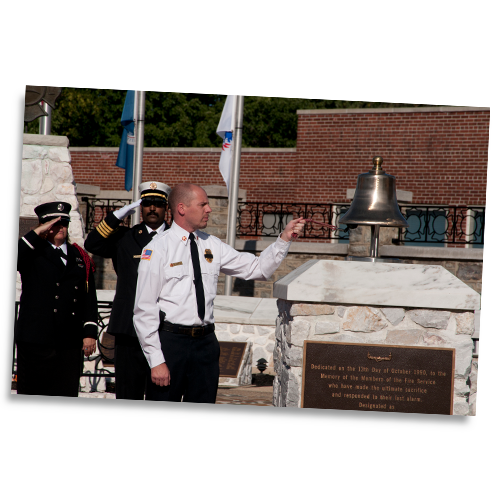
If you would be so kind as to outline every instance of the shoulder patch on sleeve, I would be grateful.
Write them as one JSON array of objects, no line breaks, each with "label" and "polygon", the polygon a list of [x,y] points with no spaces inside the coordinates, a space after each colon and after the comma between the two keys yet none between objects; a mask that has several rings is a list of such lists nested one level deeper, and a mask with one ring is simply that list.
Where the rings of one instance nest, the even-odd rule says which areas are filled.
[{"label": "shoulder patch on sleeve", "polygon": [[143,251],[141,256],[141,260],[151,260],[151,258],[153,251],[154,250],[150,249],[145,248]]}]

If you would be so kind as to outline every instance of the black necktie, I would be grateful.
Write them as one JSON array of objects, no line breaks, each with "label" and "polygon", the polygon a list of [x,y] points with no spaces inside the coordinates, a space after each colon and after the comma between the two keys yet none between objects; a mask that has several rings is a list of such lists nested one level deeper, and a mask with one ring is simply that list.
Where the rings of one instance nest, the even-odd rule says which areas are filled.
[{"label": "black necktie", "polygon": [[156,231],[152,231],[150,234],[151,238],[152,238],[158,233]]},{"label": "black necktie", "polygon": [[67,261],[67,257],[64,253],[62,249],[59,247],[56,248],[57,255],[66,261]]},{"label": "black necktie", "polygon": [[190,238],[191,256],[194,273],[194,280],[197,302],[198,310],[198,314],[199,318],[203,321],[205,316],[205,299],[202,279],[201,272],[198,250],[195,240],[194,234],[190,232],[189,240]]}]

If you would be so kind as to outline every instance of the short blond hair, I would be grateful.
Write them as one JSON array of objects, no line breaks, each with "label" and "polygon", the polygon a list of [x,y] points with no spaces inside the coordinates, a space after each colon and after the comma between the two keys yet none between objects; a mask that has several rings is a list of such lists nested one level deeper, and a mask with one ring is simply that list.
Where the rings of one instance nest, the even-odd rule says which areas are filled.
[{"label": "short blond hair", "polygon": [[195,196],[194,189],[195,187],[199,188],[201,187],[194,184],[188,183],[182,183],[173,187],[168,198],[169,206],[173,216],[175,212],[176,208],[179,203],[184,203],[188,207]]}]

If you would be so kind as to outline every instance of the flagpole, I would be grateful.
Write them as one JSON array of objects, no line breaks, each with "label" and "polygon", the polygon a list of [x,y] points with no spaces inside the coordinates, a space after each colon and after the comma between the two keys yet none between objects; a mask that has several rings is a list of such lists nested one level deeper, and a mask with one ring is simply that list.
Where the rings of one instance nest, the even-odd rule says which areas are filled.
[{"label": "flagpole", "polygon": [[[228,208],[227,236],[226,243],[234,248],[235,246],[238,202],[240,167],[243,120],[243,116],[244,96],[238,94],[235,99],[235,125],[233,139],[233,150],[231,174],[230,179],[230,188]],[[225,281],[225,296],[231,296],[232,290],[232,277],[226,274]]]},{"label": "flagpole", "polygon": [[[144,144],[144,130],[145,108],[145,91],[135,91],[134,108],[134,117],[135,121],[134,134],[135,138],[134,157],[133,189],[132,192],[132,201],[138,200],[140,196],[139,189],[139,185],[142,180],[143,152]],[[134,214],[131,215],[131,225],[134,226],[140,222],[140,210],[136,210]]]}]

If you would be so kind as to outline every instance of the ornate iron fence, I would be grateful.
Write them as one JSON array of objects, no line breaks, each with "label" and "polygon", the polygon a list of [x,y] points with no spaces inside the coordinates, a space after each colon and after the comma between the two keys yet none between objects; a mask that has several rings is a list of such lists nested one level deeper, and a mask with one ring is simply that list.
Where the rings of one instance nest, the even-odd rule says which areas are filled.
[{"label": "ornate iron fence", "polygon": [[411,243],[434,244],[461,244],[484,245],[485,207],[475,206],[458,206],[442,205],[430,206],[401,204],[400,208],[409,224],[408,228],[399,230],[399,241]]},{"label": "ornate iron fence", "polygon": [[[126,205],[131,203],[131,200],[119,199],[106,199],[82,197],[82,201],[86,203],[85,231],[88,233],[92,230],[110,213]],[[124,221],[124,225],[130,226],[130,217],[127,217]]]},{"label": "ornate iron fence", "polygon": [[[258,202],[243,202],[238,204],[237,236],[241,237],[254,236],[262,237],[279,235],[290,220],[300,217],[312,219],[322,223],[338,226],[338,218],[349,209],[350,204],[279,203]],[[349,230],[344,224],[334,231],[330,229],[311,223],[306,223],[301,238],[323,240],[349,240]]]},{"label": "ornate iron fence", "polygon": [[[350,207],[350,203],[315,204],[311,203],[242,202],[238,204],[237,237],[274,237],[281,233],[290,219],[300,217],[309,218],[319,222],[339,226],[336,231],[311,223],[306,224],[300,238],[315,240],[336,240],[340,242],[349,240],[349,229],[344,225],[339,225],[338,220]],[[410,225],[407,229],[400,230],[398,239],[399,243],[432,244],[461,244],[484,245],[485,206],[417,205],[401,204],[400,209]],[[117,199],[106,199],[83,197],[82,201],[86,202],[86,233],[90,232],[95,226],[111,212],[129,203],[131,200]],[[123,221],[125,225],[130,226],[130,216]],[[170,213],[166,219],[170,220]]]},{"label": "ornate iron fence", "polygon": [[[349,208],[351,204],[312,204],[257,202],[241,202],[238,207],[237,236],[242,237],[254,236],[258,237],[277,236],[285,227],[289,220],[300,217],[309,218],[339,227],[335,231],[309,223],[306,224],[301,238],[317,240],[349,240],[349,229],[344,225],[339,225],[338,220]],[[434,244],[463,244],[484,245],[484,235],[485,207],[478,206],[420,205],[401,204],[400,209],[409,223],[409,227],[399,231],[398,242],[403,243]]]}]

